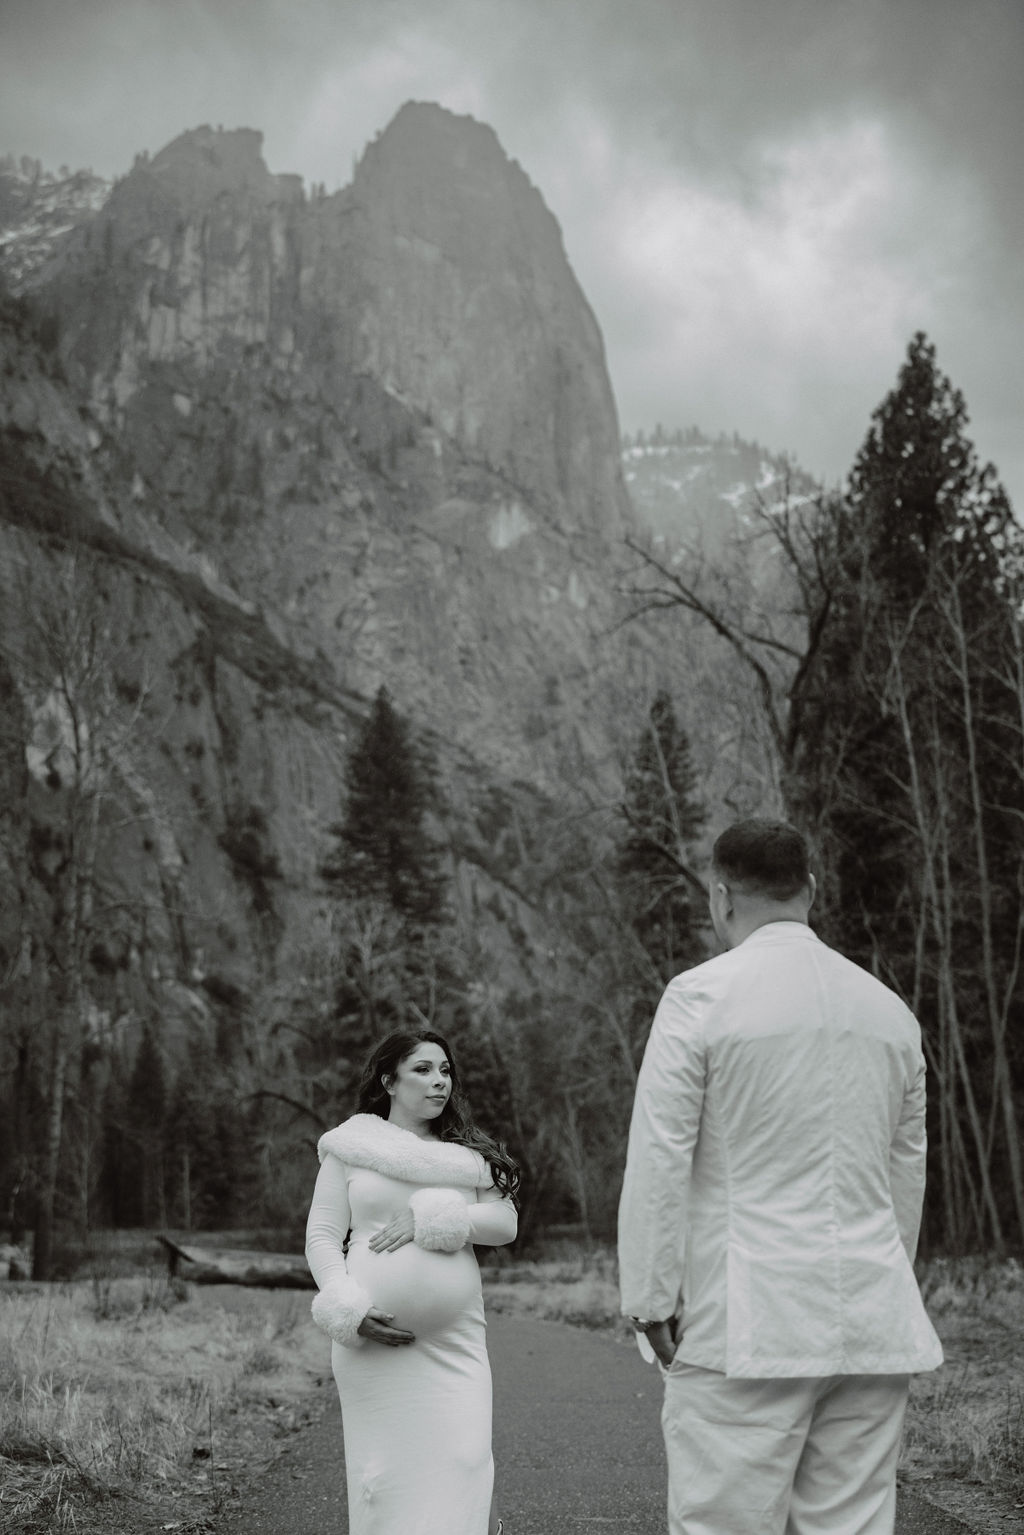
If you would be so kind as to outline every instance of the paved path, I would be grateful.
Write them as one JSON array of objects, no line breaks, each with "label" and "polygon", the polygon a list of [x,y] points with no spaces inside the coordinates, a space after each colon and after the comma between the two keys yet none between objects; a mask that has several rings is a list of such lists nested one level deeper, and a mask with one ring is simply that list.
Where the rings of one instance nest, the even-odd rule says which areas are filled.
[{"label": "paved path", "polygon": [[[490,1319],[488,1337],[494,1378],[496,1487],[508,1535],[665,1535],[665,1475],[659,1423],[661,1388],[657,1373],[632,1350],[608,1338],[561,1325],[496,1316]],[[225,1519],[224,1535],[347,1535],[340,1413],[331,1381],[329,1411],[243,1496],[241,1508]],[[920,1500],[904,1494],[900,1500],[897,1535],[965,1535],[967,1526]]]}]

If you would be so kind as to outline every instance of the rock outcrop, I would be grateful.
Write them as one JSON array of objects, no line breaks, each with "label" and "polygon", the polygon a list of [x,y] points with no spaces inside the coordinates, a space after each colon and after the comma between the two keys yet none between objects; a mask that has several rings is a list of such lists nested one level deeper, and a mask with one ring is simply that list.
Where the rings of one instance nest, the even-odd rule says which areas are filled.
[{"label": "rock outcrop", "polygon": [[360,294],[340,290],[348,313],[358,315],[356,365],[377,378],[388,392],[430,414],[440,429],[475,459],[496,468],[553,526],[616,537],[630,520],[620,481],[617,423],[598,326],[567,261],[558,224],[520,167],[507,159],[491,129],[428,104],[409,104],[366,151],[345,201],[353,220],[354,269],[361,273]]},{"label": "rock outcrop", "polygon": [[[494,803],[605,784],[626,719],[644,703],[632,676],[634,639],[613,627],[619,537],[632,519],[620,472],[616,418],[597,325],[567,262],[555,218],[488,128],[429,105],[410,104],[366,151],[351,186],[329,198],[266,170],[256,132],[195,129],[134,169],[18,280],[19,300],[7,313],[1,398],[0,556],[9,615],[16,611],[14,572],[33,567],[47,591],[57,591],[74,547],[96,556],[111,625],[120,637],[116,675],[122,699],[146,697],[134,745],[114,766],[135,829],[123,837],[119,877],[146,895],[150,936],[161,909],[168,971],[250,985],[270,954],[300,951],[318,902],[317,869],[343,797],[343,763],[353,724],[380,683],[436,745],[449,790],[452,841],[465,868],[499,878]],[[23,707],[24,746],[49,709],[45,677],[12,661],[9,680]],[[26,815],[38,817],[47,788],[29,784]]]}]

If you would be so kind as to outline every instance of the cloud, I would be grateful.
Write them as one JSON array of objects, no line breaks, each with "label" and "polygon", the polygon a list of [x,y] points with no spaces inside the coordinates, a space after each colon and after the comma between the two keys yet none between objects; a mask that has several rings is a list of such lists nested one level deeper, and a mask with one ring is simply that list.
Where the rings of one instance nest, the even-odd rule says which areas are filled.
[{"label": "cloud", "polygon": [[[892,372],[905,342],[908,313],[913,309],[923,322],[929,309],[927,282],[913,249],[883,265],[868,258],[894,207],[905,203],[912,191],[896,168],[884,127],[875,120],[856,120],[811,144],[803,140],[765,147],[764,192],[756,201],[738,201],[713,184],[684,188],[670,175],[630,182],[609,213],[603,265],[588,284],[606,320],[612,374],[633,379],[632,396],[623,406],[626,426],[699,424],[710,430],[738,430],[774,447],[801,453],[810,467],[837,479],[866,428],[870,397],[851,437],[849,397],[856,378]],[[838,373],[845,373],[842,390],[833,384]],[[639,314],[634,295],[645,295]]]},{"label": "cloud", "polygon": [[1024,324],[1018,260],[1023,238],[1024,8],[1017,0],[667,0],[305,0],[81,0],[5,0],[0,42],[0,147],[115,173],[199,121],[263,128],[268,164],[335,187],[349,180],[354,159],[408,98],[430,99],[488,122],[541,191],[563,227],[567,251],[604,331],[614,385],[626,425],[694,424],[742,432],[796,453],[814,471],[836,480],[848,469],[874,407],[892,385],[912,332],[923,327],[937,344],[940,364],[966,394],[979,451],[995,460],[1024,504],[1024,453],[1015,416],[1024,388],[1017,339]]}]

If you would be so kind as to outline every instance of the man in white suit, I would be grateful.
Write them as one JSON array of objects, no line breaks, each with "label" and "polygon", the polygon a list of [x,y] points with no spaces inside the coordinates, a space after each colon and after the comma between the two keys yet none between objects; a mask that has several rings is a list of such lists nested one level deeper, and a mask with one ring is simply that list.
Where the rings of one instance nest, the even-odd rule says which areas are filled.
[{"label": "man in white suit", "polygon": [[890,1535],[894,1526],[896,1464],[910,1374],[940,1365],[941,1347],[925,1312],[912,1269],[922,1206],[925,1164],[925,1070],[917,1021],[892,990],[820,942],[807,923],[815,888],[803,838],[782,821],[747,820],[728,828],[714,845],[710,893],[711,923],[727,952],[674,978],[660,1001],[639,1075],[619,1215],[621,1306],[647,1338],[665,1369],[664,1431],[669,1467],[669,1531],[677,1535]]}]

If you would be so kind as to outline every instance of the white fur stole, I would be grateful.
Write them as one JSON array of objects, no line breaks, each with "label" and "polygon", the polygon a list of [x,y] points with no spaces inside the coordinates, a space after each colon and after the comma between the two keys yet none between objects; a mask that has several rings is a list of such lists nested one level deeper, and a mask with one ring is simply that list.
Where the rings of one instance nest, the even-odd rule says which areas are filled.
[{"label": "white fur stole", "polygon": [[467,1147],[448,1142],[428,1141],[372,1113],[358,1113],[325,1134],[318,1141],[318,1154],[321,1164],[330,1153],[346,1164],[375,1171],[398,1180],[416,1184],[470,1189],[491,1186],[493,1179],[489,1166],[481,1155]]}]

